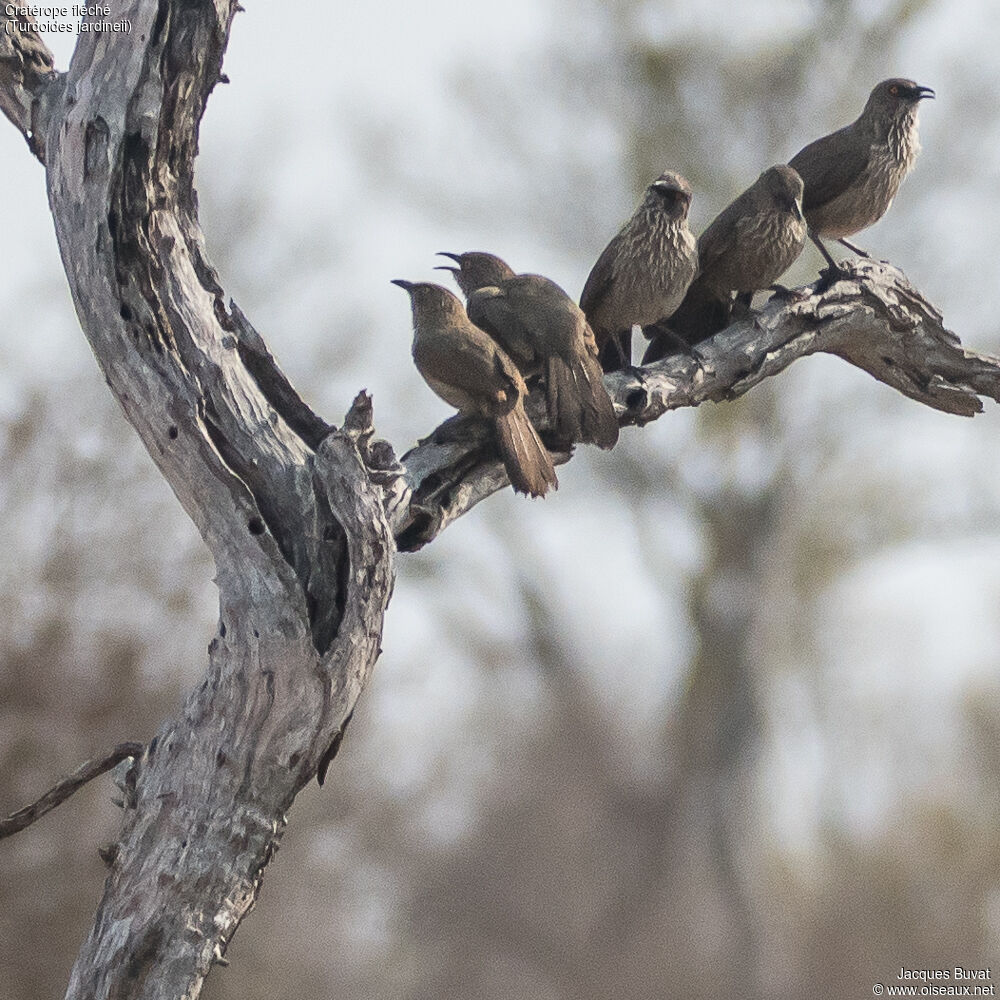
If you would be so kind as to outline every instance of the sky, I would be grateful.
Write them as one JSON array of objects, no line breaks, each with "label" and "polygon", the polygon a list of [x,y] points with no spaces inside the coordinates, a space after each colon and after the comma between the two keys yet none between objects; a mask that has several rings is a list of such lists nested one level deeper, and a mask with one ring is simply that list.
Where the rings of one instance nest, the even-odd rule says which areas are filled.
[{"label": "sky", "polygon": [[[544,696],[527,625],[531,592],[541,592],[575,678],[603,709],[622,782],[655,781],[699,639],[691,619],[690,584],[716,551],[703,512],[721,498],[774,488],[777,514],[761,561],[751,628],[766,729],[756,770],[760,813],[770,839],[793,857],[821,857],[831,823],[856,838],[881,837],[915,800],[972,808],[980,786],[955,780],[970,760],[969,704],[996,700],[1000,629],[1000,477],[995,473],[996,406],[971,422],[927,411],[830,357],[798,362],[745,407],[672,414],[645,430],[628,430],[612,455],[585,448],[560,472],[561,490],[541,503],[499,494],[451,527],[426,553],[403,559],[375,679],[364,700],[368,729],[353,733],[385,794],[411,803],[418,827],[442,845],[458,843],[509,776],[501,768],[509,732],[541,715]],[[374,393],[376,427],[401,452],[451,413],[411,368],[409,306],[390,278],[434,279],[435,252],[493,248],[521,269],[547,272],[573,294],[638,195],[630,131],[657,113],[636,98],[638,83],[612,58],[615,3],[380,2],[251,4],[237,17],[224,67],[231,83],[214,91],[204,120],[197,177],[205,235],[222,280],[310,403],[336,421],[362,386]],[[696,230],[763,169],[853,116],[877,79],[904,74],[938,91],[921,111],[923,153],[888,216],[857,241],[901,265],[972,349],[998,350],[992,295],[1000,275],[992,240],[1000,222],[1000,118],[995,107],[1000,21],[990,0],[931,4],[879,50],[850,58],[851,33],[805,40],[817,4],[787,0],[780,3],[646,3],[627,6],[635,37],[696,52],[684,99],[699,111],[703,136],[718,130],[718,171],[708,164],[691,213]],[[81,672],[98,663],[108,628],[150,642],[143,670],[195,680],[215,612],[210,566],[198,539],[117,416],[72,311],[46,203],[43,171],[12,126],[0,130],[0,161],[8,195],[0,254],[0,433],[7,435],[36,398],[49,425],[34,456],[60,455],[82,478],[69,484],[52,469],[0,490],[7,590],[26,595],[6,638],[24,643],[36,608],[53,599],[43,557],[53,521],[98,557],[79,556],[86,584],[77,598]],[[761,123],[776,109],[756,95],[727,119],[723,68],[744,63],[756,72],[806,40],[816,44],[814,64],[793,103],[776,94],[778,138]],[[146,574],[110,581],[137,541],[125,518],[149,547]],[[162,591],[188,593],[186,637],[163,650],[179,614],[158,600]],[[791,278],[812,281],[819,262],[808,248]],[[862,26],[891,5],[860,4]],[[52,45],[65,68],[70,38]],[[662,149],[664,168],[686,151]],[[551,81],[565,63],[565,91]],[[704,54],[719,52],[719,74]]]},{"label": "sky", "polygon": [[[593,126],[605,141],[597,166],[571,176],[581,187],[565,197],[567,205],[579,201],[602,230],[589,233],[590,248],[567,246],[564,234],[530,230],[511,199],[525,186],[559,184],[559,158],[580,156],[581,121],[555,122],[550,101],[525,102],[518,75],[529,82],[555,51],[597,49],[603,42],[587,4],[579,21],[568,15],[574,6],[513,1],[501,12],[472,3],[440,1],[420,6],[404,3],[253,6],[237,18],[225,67],[231,83],[216,89],[205,116],[198,169],[205,230],[227,288],[252,318],[309,399],[334,420],[362,384],[374,391],[378,428],[402,450],[450,411],[422,386],[408,362],[408,309],[389,278],[432,278],[435,251],[499,246],[525,267],[554,273],[572,292],[581,285],[591,257],[635,198],[622,167],[627,141],[603,125]],[[984,81],[974,59],[959,59],[971,41],[988,52],[996,41],[996,21],[980,3],[938,5],[898,42],[898,70],[935,85],[939,97],[922,112],[925,153],[891,214],[862,239],[899,260],[973,345],[992,346],[989,318],[973,293],[998,265],[988,246],[996,223],[1000,144],[949,130],[949,120],[980,97]],[[671,696],[692,646],[683,632],[663,649],[656,631],[607,629],[591,636],[582,626],[604,610],[615,620],[672,622],[682,599],[661,579],[649,580],[634,523],[607,524],[616,500],[596,494],[588,476],[614,476],[614,457],[590,454],[563,472],[563,492],[532,509],[511,497],[494,498],[498,524],[530,517],[528,544],[579,635],[582,668],[598,675],[610,656],[636,665],[619,691],[623,718]],[[32,391],[51,393],[99,379],[73,318],[45,202],[42,171],[11,128],[0,139],[9,198],[7,255],[0,279],[0,352],[0,413],[12,418]],[[894,451],[907,470],[925,463],[916,452],[949,453],[987,431],[909,409],[906,425],[856,427],[865,455]],[[888,618],[927,591],[896,584],[928,570],[918,545],[908,554],[873,560],[837,586],[885,603]],[[644,4],[634,16],[646,37],[722,45],[719,20],[713,6]],[[823,418],[831,394],[885,396],[860,376],[826,360],[821,371],[793,372],[795,408],[806,407],[808,426]],[[743,4],[732,48],[747,51],[806,25],[811,4]],[[854,72],[877,76],[864,65],[839,74],[833,52],[824,52],[817,72],[788,151],[809,138],[809,119],[827,115]],[[482,580],[484,561],[468,551],[474,527],[452,529],[462,542],[439,544],[457,579]],[[394,603],[389,626],[418,643],[432,597]],[[672,510],[671,560],[698,560],[698,532]],[[680,414],[650,433],[655,448],[691,439],[691,418]],[[481,596],[490,603],[510,604],[509,577],[494,571]],[[684,472],[695,487],[727,472],[703,465],[695,453]],[[522,148],[502,157],[504,116],[508,111]],[[566,574],[584,536],[596,555]],[[486,110],[462,97],[484,90],[496,99]],[[981,246],[986,271],[966,266],[973,246]],[[852,612],[838,601],[841,619],[827,627],[838,634]],[[71,39],[63,35],[53,46],[64,65]],[[491,566],[503,565],[504,547],[492,539]],[[743,442],[747,470],[757,463],[751,443]],[[513,619],[498,634],[508,641],[519,629]],[[709,219],[695,196],[695,225]],[[939,208],[953,212],[954,224],[941,226]],[[992,114],[985,133],[995,137],[999,119]],[[953,622],[964,602],[954,590]],[[940,484],[928,484],[927,504]]]}]

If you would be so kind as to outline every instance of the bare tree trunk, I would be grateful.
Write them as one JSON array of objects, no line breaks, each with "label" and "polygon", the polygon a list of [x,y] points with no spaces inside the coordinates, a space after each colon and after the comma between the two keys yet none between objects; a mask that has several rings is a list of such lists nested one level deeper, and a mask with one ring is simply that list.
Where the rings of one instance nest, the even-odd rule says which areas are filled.
[{"label": "bare tree trunk", "polygon": [[281,395],[279,373],[266,373],[255,335],[240,312],[227,304],[204,250],[192,180],[198,127],[208,93],[217,82],[235,3],[133,3],[131,35],[82,35],[41,144],[57,236],[78,315],[110,387],[214,554],[220,597],[220,627],[209,647],[209,671],[179,718],[166,722],[132,770],[122,831],[93,930],[74,967],[67,997],[193,997],[256,897],[262,872],[276,849],[295,795],[324,765],[378,656],[383,614],[392,588],[394,543],[384,513],[381,487],[369,476],[370,405],[360,396],[344,429],[328,433],[292,394]]},{"label": "bare tree trunk", "polygon": [[[73,969],[68,998],[193,998],[256,898],[262,872],[274,853],[296,794],[314,775],[322,778],[379,651],[383,614],[392,590],[394,549],[416,549],[507,481],[482,423],[448,420],[398,464],[388,444],[374,441],[369,399],[359,395],[341,429],[331,428],[302,403],[241,311],[226,298],[205,252],[192,180],[199,125],[209,93],[219,79],[236,0],[112,2],[112,20],[129,19],[129,34],[81,33],[69,73],[59,74],[37,33],[21,31],[8,16],[0,40],[0,107],[46,167],[50,203],[64,266],[82,326],[111,390],[215,556],[221,615],[203,683],[190,694],[180,717],[166,721],[129,773],[123,826],[93,929]],[[834,352],[925,404],[964,415],[981,409],[980,393],[1000,399],[1000,362],[963,350],[936,312],[891,268],[866,262],[827,293],[769,305],[757,321],[735,325],[704,346],[700,362],[684,357],[607,378],[621,423],[644,424],[672,408],[735,397],[809,352]]]}]

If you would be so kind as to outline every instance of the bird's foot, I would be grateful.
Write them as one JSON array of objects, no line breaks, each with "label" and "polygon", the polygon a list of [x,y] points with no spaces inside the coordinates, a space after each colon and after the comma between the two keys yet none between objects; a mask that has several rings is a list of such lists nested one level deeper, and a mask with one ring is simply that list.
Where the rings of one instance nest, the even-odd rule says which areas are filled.
[{"label": "bird's foot", "polygon": [[704,356],[691,344],[677,333],[663,320],[655,324],[642,328],[643,335],[651,341],[642,359],[643,365],[655,362],[664,358],[681,354],[692,358],[700,364],[704,361]]},{"label": "bird's foot", "polygon": [[844,280],[854,280],[854,275],[850,272],[838,265],[833,265],[823,269],[819,272],[820,276],[819,280],[813,287],[812,295],[818,295],[823,294],[839,281]]},{"label": "bird's foot", "polygon": [[773,292],[772,298],[784,301],[802,301],[810,297],[811,291],[804,289],[792,289],[777,283],[769,286],[769,290]]}]

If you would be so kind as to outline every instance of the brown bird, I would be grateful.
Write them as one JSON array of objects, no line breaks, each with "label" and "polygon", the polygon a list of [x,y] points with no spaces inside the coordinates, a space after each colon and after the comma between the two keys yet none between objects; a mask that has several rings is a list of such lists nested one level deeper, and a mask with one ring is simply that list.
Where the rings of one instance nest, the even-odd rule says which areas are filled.
[{"label": "brown bird", "polygon": [[558,483],[553,462],[525,412],[523,403],[527,390],[521,374],[506,353],[484,332],[471,322],[457,297],[440,285],[396,280],[392,282],[407,291],[411,300],[414,333],[412,352],[417,369],[434,392],[464,415],[486,417],[493,421],[504,466],[515,491],[541,497]]},{"label": "brown bird", "polygon": [[935,97],[934,91],[907,79],[892,78],[875,85],[860,116],[852,123],[807,145],[788,162],[802,177],[805,187],[803,211],[809,226],[809,235],[828,263],[830,277],[835,279],[841,272],[819,238],[823,236],[836,239],[853,252],[868,255],[845,239],[877,222],[889,208],[903,180],[912,168],[919,150],[917,115],[920,100]]},{"label": "brown bird", "polygon": [[732,312],[734,294],[748,308],[754,292],[771,286],[791,265],[802,251],[807,233],[807,226],[802,213],[803,183],[797,172],[787,165],[776,165],[763,172],[755,182],[724,209],[698,239],[699,273],[678,309],[665,325],[661,323],[642,361],[649,363],[710,337],[728,324]]},{"label": "brown bird", "polygon": [[635,212],[601,254],[590,273],[581,295],[580,304],[594,331],[605,371],[617,369],[631,364],[631,330],[634,325],[646,327],[669,318],[679,305],[697,272],[697,248],[687,220],[692,192],[689,184],[679,173],[665,172],[649,186]]},{"label": "brown bird", "polygon": [[450,271],[466,297],[469,319],[492,336],[518,365],[525,376],[541,373],[545,384],[548,415],[556,434],[571,443],[581,441],[609,449],[618,441],[619,428],[612,403],[605,387],[594,336],[583,312],[555,282],[538,274],[516,274],[505,261],[490,253],[470,252],[461,254],[441,253],[459,265],[439,268]]}]

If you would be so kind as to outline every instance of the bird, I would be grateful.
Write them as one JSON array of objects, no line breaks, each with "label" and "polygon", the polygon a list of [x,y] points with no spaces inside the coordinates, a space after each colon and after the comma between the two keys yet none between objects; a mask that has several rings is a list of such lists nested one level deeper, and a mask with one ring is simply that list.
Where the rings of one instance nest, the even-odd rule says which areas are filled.
[{"label": "bird", "polygon": [[442,252],[459,266],[442,266],[438,269],[450,271],[466,297],[468,317],[492,336],[517,364],[525,377],[540,373],[545,383],[548,416],[556,434],[565,441],[592,443],[610,450],[618,440],[619,429],[612,402],[605,388],[594,335],[582,310],[555,281],[537,274],[518,274],[501,258],[485,252],[472,251],[460,254]]},{"label": "bird", "polygon": [[691,185],[679,174],[668,170],[650,184],[634,213],[602,252],[586,280],[580,300],[580,305],[593,329],[605,372],[625,367],[631,363],[631,331],[633,326],[647,327],[667,318],[676,310],[697,272],[697,251],[695,238],[688,227],[688,215],[692,194]]},{"label": "bird", "polygon": [[471,322],[458,298],[447,289],[437,284],[394,279],[392,283],[404,289],[410,296],[413,320],[412,354],[417,369],[433,391],[465,416],[482,416],[492,421],[507,475],[516,491],[536,498],[559,486],[553,463],[524,409],[527,387],[515,364],[490,336]]},{"label": "bird", "polygon": [[775,165],[762,172],[755,182],[728,205],[697,239],[699,273],[673,316],[655,331],[643,359],[644,365],[706,339],[726,326],[732,314],[734,292],[741,303],[748,308],[754,292],[771,286],[794,262],[802,251],[807,233],[807,226],[802,212],[803,182],[796,170],[786,165]]},{"label": "bird", "polygon": [[920,149],[917,116],[920,100],[936,96],[932,89],[903,78],[890,78],[879,83],[873,88],[861,114],[854,122],[805,146],[788,162],[800,175],[804,183],[803,211],[809,227],[809,235],[829,265],[828,276],[833,279],[843,273],[821,241],[821,236],[836,239],[851,251],[866,256],[865,252],[848,242],[846,238],[872,225],[887,212],[905,176],[910,172]]}]

